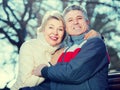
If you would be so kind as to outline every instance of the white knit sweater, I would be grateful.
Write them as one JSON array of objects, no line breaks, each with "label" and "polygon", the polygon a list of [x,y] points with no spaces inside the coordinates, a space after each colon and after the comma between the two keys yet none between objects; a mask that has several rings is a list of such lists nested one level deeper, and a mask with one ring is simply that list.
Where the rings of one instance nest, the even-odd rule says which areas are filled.
[{"label": "white knit sweater", "polygon": [[11,90],[17,90],[22,87],[30,86],[34,86],[39,84],[44,81],[44,78],[35,76],[31,74],[32,70],[40,64],[48,64],[48,61],[52,60],[51,59],[51,55],[52,57],[51,53],[52,55],[58,47],[59,46],[53,47],[51,46],[46,42],[44,37],[42,33],[39,34],[37,39],[32,39],[28,41],[27,41],[24,43],[23,44],[20,49],[19,60],[19,67],[17,79],[15,83],[11,88]]}]

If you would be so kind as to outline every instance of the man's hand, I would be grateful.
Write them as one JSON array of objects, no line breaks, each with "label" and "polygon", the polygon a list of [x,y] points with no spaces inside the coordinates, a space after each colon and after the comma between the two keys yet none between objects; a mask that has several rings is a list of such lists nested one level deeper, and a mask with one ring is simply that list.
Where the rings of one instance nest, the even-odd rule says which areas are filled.
[{"label": "man's hand", "polygon": [[45,64],[40,64],[39,66],[35,68],[32,72],[33,75],[37,76],[42,77],[41,72],[42,69],[48,65]]},{"label": "man's hand", "polygon": [[89,32],[85,34],[84,39],[89,39],[91,37],[95,37],[96,36],[100,37],[100,33],[95,31],[96,30],[91,29],[93,30],[90,30]]}]

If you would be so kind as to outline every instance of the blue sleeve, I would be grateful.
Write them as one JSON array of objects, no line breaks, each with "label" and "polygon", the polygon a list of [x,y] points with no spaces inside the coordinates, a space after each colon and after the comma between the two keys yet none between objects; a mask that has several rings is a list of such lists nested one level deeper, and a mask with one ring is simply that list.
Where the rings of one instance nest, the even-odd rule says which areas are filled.
[{"label": "blue sleeve", "polygon": [[97,38],[94,38],[89,40],[82,46],[81,50],[75,58],[68,63],[57,64],[54,66],[48,67],[43,69],[42,72],[43,77],[48,78],[53,81],[65,83],[80,83],[88,79],[106,65],[108,64],[107,58],[106,55],[106,48],[104,43],[101,39]]}]

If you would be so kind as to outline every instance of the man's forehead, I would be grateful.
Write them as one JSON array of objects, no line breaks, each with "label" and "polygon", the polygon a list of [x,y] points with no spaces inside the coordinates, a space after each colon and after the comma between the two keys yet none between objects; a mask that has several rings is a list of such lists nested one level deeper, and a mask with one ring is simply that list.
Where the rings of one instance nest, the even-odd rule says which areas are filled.
[{"label": "man's forehead", "polygon": [[82,11],[78,10],[73,10],[69,11],[67,14],[66,12],[65,19],[67,19],[77,17],[82,17],[83,15]]}]

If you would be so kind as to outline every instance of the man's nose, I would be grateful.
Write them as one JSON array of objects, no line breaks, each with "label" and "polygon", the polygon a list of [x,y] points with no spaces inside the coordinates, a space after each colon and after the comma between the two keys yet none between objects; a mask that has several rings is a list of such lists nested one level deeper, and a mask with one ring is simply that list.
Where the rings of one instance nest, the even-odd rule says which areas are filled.
[{"label": "man's nose", "polygon": [[76,18],[74,21],[74,24],[78,24],[78,20]]}]

